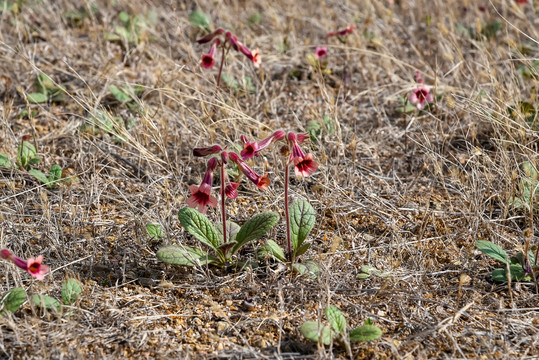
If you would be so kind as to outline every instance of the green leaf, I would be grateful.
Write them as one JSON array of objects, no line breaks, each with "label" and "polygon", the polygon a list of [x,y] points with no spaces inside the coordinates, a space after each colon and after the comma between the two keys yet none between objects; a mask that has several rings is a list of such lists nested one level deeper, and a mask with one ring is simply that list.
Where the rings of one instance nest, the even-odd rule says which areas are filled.
[{"label": "green leaf", "polygon": [[48,91],[56,87],[55,86],[55,85],[51,78],[47,75],[43,73],[40,73],[36,78],[35,83],[37,88],[39,92],[43,94],[47,94]]},{"label": "green leaf", "polygon": [[308,243],[303,243],[295,252],[295,258],[300,256],[306,252],[310,246],[310,244]]},{"label": "green leaf", "polygon": [[315,220],[315,213],[313,208],[308,201],[300,199],[294,202],[291,207],[289,216],[290,218],[291,234],[294,252],[298,250],[314,226]]},{"label": "green leaf", "polygon": [[306,321],[301,327],[301,332],[304,336],[306,338],[317,343],[320,339],[323,344],[328,345],[330,344],[333,338],[332,329],[328,326],[322,325],[321,323],[314,321]]},{"label": "green leaf", "polygon": [[111,94],[119,101],[123,103],[126,103],[132,101],[132,97],[128,94],[125,92],[121,90],[115,85],[110,85],[108,89]]},{"label": "green leaf", "polygon": [[34,176],[37,179],[44,184],[49,184],[50,181],[49,180],[45,174],[39,170],[35,169],[32,169],[28,171],[30,175]]},{"label": "green leaf", "polygon": [[286,262],[286,257],[283,251],[279,245],[274,241],[270,239],[268,241],[267,239],[267,244],[260,249],[261,254],[269,254],[273,257],[282,262]]},{"label": "green leaf", "polygon": [[26,295],[27,297],[26,291],[22,288],[13,288],[5,293],[2,297],[0,301],[0,315],[4,316],[9,312],[13,313],[17,311],[20,307],[26,300]]},{"label": "green leaf", "polygon": [[47,94],[41,93],[36,92],[34,93],[27,94],[27,98],[30,103],[46,103],[48,100]]},{"label": "green leaf", "polygon": [[82,284],[78,280],[73,278],[69,278],[62,284],[62,288],[61,293],[64,304],[69,305],[73,304],[80,296],[82,292]]},{"label": "green leaf", "polygon": [[254,13],[248,18],[249,25],[259,25],[261,21],[262,17],[260,13],[258,12]]},{"label": "green leaf", "polygon": [[[511,276],[512,281],[521,282],[531,281],[531,276],[525,273],[525,271],[520,264],[512,264],[508,267],[510,268]],[[507,268],[500,268],[496,269],[492,272],[492,277],[493,281],[502,283],[507,281]]]},{"label": "green leaf", "polygon": [[181,224],[187,231],[200,241],[213,249],[217,249],[220,245],[216,229],[213,226],[205,216],[193,208],[186,207],[179,210],[178,216]]},{"label": "green leaf", "polygon": [[118,14],[118,19],[123,22],[126,23],[128,23],[130,19],[130,17],[128,13],[124,11],[123,11]]},{"label": "green leaf", "polygon": [[374,325],[364,325],[354,329],[350,331],[350,342],[367,341],[371,341],[379,338],[382,336],[382,332],[380,328]]},{"label": "green leaf", "polygon": [[12,166],[11,160],[5,155],[1,153],[0,154],[0,167],[2,167],[11,168]]},{"label": "green leaf", "polygon": [[170,245],[162,248],[158,250],[157,254],[157,258],[161,261],[172,264],[179,265],[187,266],[204,265],[208,263],[216,262],[216,259],[208,255],[200,249],[187,246],[180,246]]},{"label": "green leaf", "polygon": [[[227,221],[227,242],[230,242],[235,241],[237,235],[240,229],[239,225],[231,221]],[[222,243],[224,239],[223,236],[223,228],[222,223],[217,223],[216,226],[215,225],[218,234],[219,242]]]},{"label": "green leaf", "polygon": [[301,263],[294,263],[293,265],[293,269],[297,271],[300,275],[307,275],[309,278],[314,279],[318,277],[320,273],[320,270],[318,264],[312,260],[306,260]]},{"label": "green leaf", "polygon": [[60,302],[54,298],[46,295],[36,295],[38,294],[31,296],[30,300],[37,306],[41,307],[42,308],[46,308],[50,310],[55,309],[55,310],[59,310],[61,306]]},{"label": "green leaf", "polygon": [[502,283],[507,281],[506,274],[506,269],[502,268],[499,268],[492,271],[492,279],[493,281]]},{"label": "green leaf", "polygon": [[197,10],[195,10],[189,14],[189,20],[191,24],[193,27],[197,27],[201,29],[208,30],[211,20],[210,16],[201,11]]},{"label": "green leaf", "polygon": [[58,165],[52,165],[49,171],[49,181],[53,182],[56,181],[60,180],[62,177],[62,168]]},{"label": "green leaf", "polygon": [[246,243],[253,240],[261,237],[265,235],[269,230],[275,226],[279,219],[279,215],[274,212],[266,212],[256,215],[246,222],[240,229],[236,237],[237,243],[232,250],[232,253],[234,253]]},{"label": "green leaf", "polygon": [[146,226],[146,230],[149,236],[153,239],[160,239],[163,237],[164,233],[163,229],[162,228],[159,224],[152,223],[148,223]]},{"label": "green leaf", "polygon": [[476,240],[476,247],[485,254],[495,259],[507,264],[510,262],[506,253],[502,248],[495,244],[489,241],[481,240]]},{"label": "green leaf", "polygon": [[326,317],[337,334],[345,334],[347,327],[347,323],[345,318],[341,311],[336,307],[331,305],[325,308],[325,314]]}]

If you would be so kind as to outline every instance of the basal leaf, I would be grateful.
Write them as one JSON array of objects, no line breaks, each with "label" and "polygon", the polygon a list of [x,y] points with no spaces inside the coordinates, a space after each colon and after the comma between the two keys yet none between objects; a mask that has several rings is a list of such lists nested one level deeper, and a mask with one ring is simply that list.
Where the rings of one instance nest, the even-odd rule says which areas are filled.
[{"label": "basal leaf", "polygon": [[317,263],[312,260],[306,260],[301,263],[294,263],[293,265],[293,269],[297,271],[299,274],[303,275],[307,275],[309,278],[314,279],[318,277],[320,273],[320,270]]},{"label": "basal leaf", "polygon": [[42,308],[46,308],[50,310],[54,309],[55,310],[59,310],[61,306],[60,302],[54,298],[47,295],[36,295],[38,294],[31,296],[30,300],[37,306],[38,306]]},{"label": "basal leaf", "polygon": [[506,264],[510,262],[506,253],[502,248],[495,244],[489,241],[481,240],[476,240],[476,247],[481,251],[487,255]]},{"label": "basal leaf", "polygon": [[[227,221],[227,242],[234,241],[235,241],[237,235],[240,229],[239,225],[231,221]],[[223,228],[222,223],[217,223],[215,227],[217,231],[219,242],[222,243],[224,238],[223,237]]]},{"label": "basal leaf", "polygon": [[314,226],[315,220],[315,213],[313,208],[308,201],[300,199],[294,202],[291,207],[289,216],[290,218],[291,234],[294,251],[296,251],[302,244]]},{"label": "basal leaf", "polygon": [[33,176],[37,179],[44,184],[48,184],[50,182],[46,175],[42,172],[40,170],[34,169],[32,169],[28,171],[29,174]]},{"label": "basal leaf", "polygon": [[300,256],[306,252],[310,246],[310,244],[308,243],[304,243],[297,249],[296,249],[294,257],[296,258]]},{"label": "basal leaf", "polygon": [[364,325],[354,329],[350,331],[350,342],[367,341],[371,341],[379,338],[383,335],[381,329],[374,325]]},{"label": "basal leaf", "polygon": [[27,98],[30,103],[46,103],[48,100],[47,94],[35,92],[37,93],[33,93],[27,94]]},{"label": "basal leaf", "polygon": [[269,254],[273,257],[282,262],[286,262],[286,257],[283,251],[279,245],[274,241],[270,239],[271,240],[267,240],[267,243],[260,250],[261,253],[265,254],[265,253]]},{"label": "basal leaf", "polygon": [[26,295],[27,297],[26,291],[22,288],[13,288],[5,293],[2,297],[0,301],[0,315],[5,315],[9,312],[13,313],[19,309],[22,304],[26,301]]},{"label": "basal leaf", "polygon": [[179,211],[178,215],[180,222],[185,229],[203,243],[211,248],[216,249],[220,246],[217,231],[206,217],[206,216],[194,209],[186,206]]},{"label": "basal leaf", "polygon": [[80,296],[82,292],[82,284],[78,280],[73,278],[69,278],[62,284],[62,288],[61,293],[64,304],[69,305],[73,304]]},{"label": "basal leaf", "polygon": [[266,212],[256,215],[246,222],[240,229],[236,237],[237,243],[232,250],[233,254],[246,243],[250,241],[261,237],[267,233],[271,228],[275,226],[279,219],[279,215],[274,212]]},{"label": "basal leaf", "polygon": [[159,224],[153,223],[149,223],[147,224],[146,225],[146,230],[149,236],[153,239],[161,239],[163,236],[164,232],[162,228]]},{"label": "basal leaf", "polygon": [[49,178],[48,176],[49,181],[57,181],[61,179],[62,177],[62,168],[58,165],[52,165],[49,171]]},{"label": "basal leaf", "polygon": [[0,167],[2,167],[11,168],[12,166],[11,160],[5,155],[0,153]]},{"label": "basal leaf", "polygon": [[187,246],[180,246],[171,245],[162,248],[158,250],[157,254],[157,258],[161,261],[172,264],[179,265],[187,266],[204,265],[208,263],[214,262],[216,259],[208,255],[200,249]]},{"label": "basal leaf", "polygon": [[331,305],[325,308],[325,315],[328,320],[335,331],[338,335],[339,333],[344,334],[347,328],[347,323],[345,317],[337,307]]},{"label": "basal leaf", "polygon": [[110,85],[108,89],[111,94],[119,101],[123,103],[126,103],[132,101],[132,99],[130,95],[121,90],[115,85]]},{"label": "basal leaf", "polygon": [[123,11],[118,14],[118,19],[124,23],[128,23],[130,19],[130,17],[128,13],[124,11]]},{"label": "basal leaf", "polygon": [[39,92],[45,94],[50,90],[54,88],[56,86],[55,85],[51,78],[47,75],[43,73],[41,73],[36,77],[35,84]]},{"label": "basal leaf", "polygon": [[332,329],[328,326],[322,325],[321,323],[314,321],[306,321],[301,327],[301,333],[308,339],[315,342],[319,342],[319,338],[323,344],[328,345],[330,344],[333,338]]},{"label": "basal leaf", "polygon": [[503,268],[499,268],[492,271],[492,280],[496,282],[502,283],[507,281],[506,274],[506,270]]}]

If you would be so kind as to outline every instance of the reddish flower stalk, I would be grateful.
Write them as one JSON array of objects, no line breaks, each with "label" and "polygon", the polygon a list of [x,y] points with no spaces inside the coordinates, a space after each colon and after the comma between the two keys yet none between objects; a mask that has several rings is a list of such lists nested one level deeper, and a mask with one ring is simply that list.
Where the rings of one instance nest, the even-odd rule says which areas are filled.
[{"label": "reddish flower stalk", "polygon": [[13,255],[9,250],[5,249],[0,251],[0,256],[5,259],[12,261],[16,266],[26,271],[33,277],[39,280],[44,280],[44,275],[48,273],[50,269],[49,266],[42,264],[43,257],[44,256],[40,255],[36,258],[30,258],[26,261]]},{"label": "reddish flower stalk", "polygon": [[348,26],[345,29],[333,32],[328,33],[326,36],[326,38],[332,37],[335,36],[342,36],[353,33],[356,27],[353,24]]},{"label": "reddish flower stalk", "polygon": [[289,132],[287,138],[288,146],[283,147],[281,150],[282,155],[288,157],[285,168],[284,191],[285,210],[287,237],[288,255],[291,265],[294,261],[291,235],[289,213],[289,201],[288,197],[289,175],[289,166],[292,162],[295,167],[295,173],[297,176],[306,177],[312,175],[312,173],[318,169],[318,164],[313,161],[313,156],[311,153],[305,154],[299,146],[299,144],[303,142],[307,139],[308,135],[302,134],[296,134]]}]

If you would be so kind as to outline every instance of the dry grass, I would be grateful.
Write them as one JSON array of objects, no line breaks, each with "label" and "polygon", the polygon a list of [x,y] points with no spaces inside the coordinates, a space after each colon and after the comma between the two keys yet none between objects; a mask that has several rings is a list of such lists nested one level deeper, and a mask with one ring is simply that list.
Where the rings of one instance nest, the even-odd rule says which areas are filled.
[{"label": "dry grass", "polygon": [[[485,2],[486,12],[480,11],[473,1],[401,1],[393,6],[382,0],[309,3],[289,0],[266,2],[227,1],[95,2],[65,1],[24,1],[19,13],[3,11],[0,23],[0,152],[14,158],[20,137],[31,133],[43,162],[37,166],[45,172],[52,163],[73,169],[80,181],[51,191],[22,170],[2,169],[0,175],[0,246],[27,258],[42,253],[53,271],[43,283],[32,281],[8,262],[1,262],[1,292],[20,285],[32,293],[58,295],[63,278],[76,275],[84,285],[83,298],[64,314],[45,313],[27,304],[12,316],[0,318],[0,359],[225,358],[311,358],[348,357],[342,348],[320,349],[303,338],[298,329],[304,321],[317,318],[328,302],[341,308],[353,327],[370,318],[385,331],[381,340],[353,346],[354,357],[384,359],[539,358],[539,315],[537,287],[532,284],[496,284],[489,277],[494,264],[474,248],[476,239],[490,240],[513,252],[526,244],[522,231],[537,222],[535,213],[514,210],[508,201],[517,193],[522,161],[537,163],[537,130],[519,114],[510,116],[507,108],[523,100],[537,105],[538,80],[523,78],[516,69],[538,57],[537,10],[530,4],[522,7],[509,0]],[[155,252],[165,244],[194,241],[181,229],[176,212],[184,206],[189,184],[200,182],[205,164],[191,155],[191,148],[215,143],[231,145],[243,133],[259,139],[277,129],[303,131],[310,119],[320,121],[325,114],[334,119],[336,132],[324,134],[319,145],[310,146],[321,166],[315,175],[293,185],[294,195],[309,198],[318,215],[310,253],[324,269],[316,281],[278,273],[272,265],[238,273],[209,268],[176,268],[156,261]],[[197,64],[206,47],[193,42],[203,33],[190,26],[187,15],[196,7],[211,15],[213,25],[232,29],[248,46],[260,48],[264,65],[257,72],[245,58],[230,54],[224,71],[230,75],[252,78],[255,92],[242,92],[229,88],[215,89],[216,70],[202,70]],[[267,193],[256,192],[250,184],[242,183],[239,200],[231,204],[232,218],[241,223],[248,214],[268,208],[282,213],[282,173],[269,169],[274,184]],[[113,32],[119,11],[146,16],[151,9],[159,20],[147,28],[137,45],[105,41],[103,32]],[[323,41],[325,33],[356,23],[357,29],[346,44],[330,43],[328,58],[334,75],[324,75],[307,64],[304,56]],[[417,69],[439,97],[431,112],[398,113],[399,101],[415,87],[413,76]],[[24,95],[35,91],[34,79],[41,70],[69,91],[67,101],[38,105],[28,104]],[[83,131],[80,126],[98,111],[134,121],[134,127],[120,130],[126,141],[118,142],[108,133]],[[137,84],[145,87],[137,114],[118,102],[106,91],[110,85]],[[504,27],[491,39],[472,38],[462,25],[481,31],[482,24],[499,19]],[[391,273],[388,278],[357,279],[360,266],[366,264]],[[147,222],[159,222],[166,230],[166,240],[149,241],[144,227]],[[69,13],[96,5],[97,11],[77,20]],[[342,68],[348,57],[349,84],[342,86]],[[249,25],[248,17],[256,12],[262,14],[260,25]],[[241,306],[247,297],[256,304],[251,312]],[[284,238],[283,224],[273,234],[280,243]],[[35,111],[29,118],[19,116],[22,110]],[[278,51],[285,38],[290,49]]]}]

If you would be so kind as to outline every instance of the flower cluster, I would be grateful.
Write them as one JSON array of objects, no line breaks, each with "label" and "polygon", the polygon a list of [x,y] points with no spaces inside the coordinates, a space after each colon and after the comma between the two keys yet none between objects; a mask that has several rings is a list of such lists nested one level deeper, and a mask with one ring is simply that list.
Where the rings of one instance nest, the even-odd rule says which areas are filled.
[{"label": "flower cluster", "polygon": [[36,258],[29,258],[28,260],[24,260],[20,258],[15,256],[7,249],[0,250],[0,256],[4,259],[12,261],[16,266],[26,271],[33,277],[39,280],[44,280],[44,275],[48,273],[50,269],[49,266],[42,264],[43,257],[44,256],[40,255]]},{"label": "flower cluster", "polygon": [[[196,209],[205,214],[208,206],[217,207],[217,199],[211,195],[211,191],[213,179],[213,173],[217,167],[221,167],[222,182],[225,195],[231,199],[235,199],[238,195],[237,191],[238,183],[231,182],[227,173],[224,169],[229,160],[235,163],[240,171],[250,180],[262,190],[266,190],[270,183],[270,181],[266,174],[260,175],[246,164],[241,156],[235,153],[227,151],[217,144],[206,148],[195,148],[193,151],[194,156],[198,157],[213,156],[208,160],[207,169],[205,175],[200,186],[190,185],[191,196],[187,201],[188,206]],[[252,150],[253,156],[258,156],[258,152],[269,145],[274,140],[266,140],[265,142],[257,143],[249,143]]]},{"label": "flower cluster", "polygon": [[430,91],[430,87],[423,84],[423,79],[418,70],[415,75],[416,80],[418,84],[416,88],[409,96],[408,100],[412,105],[416,105],[419,110],[423,110],[426,104],[430,103],[434,101],[434,97]]},{"label": "flower cluster", "polygon": [[251,51],[234,36],[230,31],[226,31],[220,28],[196,41],[200,44],[204,44],[209,42],[213,42],[208,53],[202,55],[201,62],[201,67],[208,69],[214,66],[215,62],[215,55],[217,48],[221,47],[223,50],[223,57],[222,62],[224,59],[224,55],[227,50],[231,48],[245,55],[248,59],[252,61],[255,67],[259,67],[261,63],[260,53],[258,49]]}]

